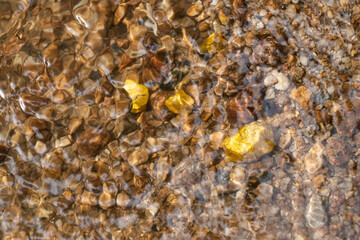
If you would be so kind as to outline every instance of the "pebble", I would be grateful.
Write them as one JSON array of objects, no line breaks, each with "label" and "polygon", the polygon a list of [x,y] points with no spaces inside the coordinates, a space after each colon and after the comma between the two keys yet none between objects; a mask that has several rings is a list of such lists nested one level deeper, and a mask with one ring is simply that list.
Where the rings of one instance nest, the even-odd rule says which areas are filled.
[{"label": "pebble", "polygon": [[20,95],[19,102],[21,108],[25,113],[32,114],[38,110],[41,107],[45,106],[48,102],[48,100],[41,96],[36,95],[32,94],[22,94],[24,95]]},{"label": "pebble", "polygon": [[78,152],[81,154],[86,157],[93,157],[97,155],[104,146],[108,143],[110,139],[110,135],[106,130],[93,128],[94,127],[90,127],[82,133],[76,142]]},{"label": "pebble", "polygon": [[324,175],[318,175],[312,179],[312,187],[316,189],[317,189],[322,186],[322,185],[325,181],[325,179]]},{"label": "pebble", "polygon": [[277,79],[277,83],[275,85],[275,89],[282,91],[287,90],[289,88],[290,84],[288,77],[284,74],[280,72],[274,71],[272,73],[275,78]]},{"label": "pebble", "polygon": [[300,61],[302,65],[307,66],[309,61],[309,59],[305,56],[301,55],[303,56],[300,56]]},{"label": "pebble", "polygon": [[82,124],[82,120],[81,119],[73,118],[72,120],[71,118],[68,124],[68,128],[69,134],[71,134],[75,132],[80,126]]},{"label": "pebble", "polygon": [[271,202],[273,194],[273,186],[267,183],[261,183],[257,188],[257,192],[258,194],[257,199],[261,202],[267,202],[267,203]]},{"label": "pebble", "polygon": [[78,22],[82,25],[87,28],[93,28],[96,24],[98,20],[98,15],[95,9],[91,8],[86,5],[82,5],[84,6],[79,7],[74,11],[74,15]]},{"label": "pebble", "polygon": [[280,148],[284,149],[288,147],[289,147],[292,138],[290,133],[285,133],[287,134],[284,134],[280,137],[279,142],[278,144]]},{"label": "pebble", "polygon": [[273,85],[278,82],[278,80],[274,75],[270,73],[270,74],[266,76],[264,80],[264,84],[265,86],[269,86]]},{"label": "pebble", "polygon": [[219,132],[215,132],[210,135],[210,144],[211,148],[215,150],[219,149],[219,148],[221,145],[222,141],[223,141],[225,136],[223,132],[221,131],[217,131]]},{"label": "pebble", "polygon": [[52,152],[48,153],[47,153],[42,160],[42,167],[44,170],[45,176],[55,179],[61,176],[63,163],[64,163],[62,156],[56,153]]},{"label": "pebble", "polygon": [[128,160],[129,164],[134,165],[132,166],[137,166],[143,164],[148,161],[149,155],[144,147],[140,147],[129,155]]},{"label": "pebble", "polygon": [[65,136],[61,138],[56,140],[55,143],[55,148],[61,147],[65,147],[70,145],[71,143],[71,141],[68,136]]},{"label": "pebble", "polygon": [[201,2],[200,1],[192,5],[188,8],[186,12],[188,16],[194,17],[195,16],[199,15],[202,10],[203,10],[203,6]]},{"label": "pebble", "polygon": [[319,142],[317,143],[315,143],[307,154],[306,154],[304,162],[305,162],[305,167],[308,172],[312,174],[318,171],[323,165],[323,153],[324,149],[323,145]]},{"label": "pebble", "polygon": [[107,75],[111,73],[114,69],[115,68],[113,56],[109,53],[105,53],[97,58],[96,64],[99,70],[100,71],[105,75]]},{"label": "pebble", "polygon": [[116,199],[116,205],[120,207],[125,207],[129,204],[130,200],[129,196],[126,193],[122,192],[120,193],[118,193]]},{"label": "pebble", "polygon": [[297,13],[295,5],[291,4],[287,7],[286,12],[286,13],[290,19],[294,19],[295,18]]},{"label": "pebble", "polygon": [[246,170],[244,167],[240,166],[234,166],[231,170],[230,174],[229,175],[230,180],[229,183],[229,188],[233,190],[238,190],[242,188],[245,188],[247,171]]},{"label": "pebble", "polygon": [[326,140],[327,145],[324,153],[328,161],[333,165],[338,166],[347,164],[350,160],[352,156],[352,149],[350,145],[344,140],[340,137],[338,136],[333,136]]},{"label": "pebble", "polygon": [[339,105],[339,104],[334,103],[333,112],[332,110],[333,119],[333,123],[338,133],[344,136],[351,137],[354,133],[357,126],[357,114],[356,112],[349,109],[346,104]]},{"label": "pebble", "polygon": [[343,204],[345,200],[345,194],[340,190],[335,190],[331,192],[329,199],[329,204],[331,207],[335,207],[336,208]]},{"label": "pebble", "polygon": [[267,100],[274,99],[275,97],[275,92],[274,88],[267,88],[266,93],[264,99]]},{"label": "pebble", "polygon": [[42,143],[44,142],[38,141],[37,141],[34,147],[34,150],[39,154],[43,154],[45,153],[47,149],[46,144]]},{"label": "pebble", "polygon": [[120,4],[116,10],[114,14],[114,23],[115,25],[119,24],[121,20],[122,20],[126,13],[126,5],[124,4]]},{"label": "pebble", "polygon": [[312,92],[304,86],[301,86],[297,88],[292,90],[290,94],[290,98],[301,106],[306,109],[311,109],[313,105],[313,97],[314,99]]},{"label": "pebble", "polygon": [[112,197],[110,193],[106,192],[105,192],[101,194],[99,198],[99,204],[102,209],[107,209],[115,205],[115,198]]},{"label": "pebble", "polygon": [[313,193],[310,199],[306,209],[305,216],[306,220],[310,227],[315,229],[323,227],[326,224],[327,220],[327,216],[321,201],[321,199],[317,194]]},{"label": "pebble", "polygon": [[179,90],[172,96],[167,99],[165,103],[166,107],[171,111],[177,114],[189,112],[194,104],[194,102],[193,98],[186,94],[183,90]]}]

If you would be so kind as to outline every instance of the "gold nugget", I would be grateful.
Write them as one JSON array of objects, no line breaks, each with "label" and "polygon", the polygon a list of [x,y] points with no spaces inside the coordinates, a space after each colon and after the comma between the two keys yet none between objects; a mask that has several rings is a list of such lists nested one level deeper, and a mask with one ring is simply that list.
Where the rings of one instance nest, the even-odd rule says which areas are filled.
[{"label": "gold nugget", "polygon": [[145,111],[146,107],[149,97],[149,92],[147,87],[141,84],[139,84],[132,80],[128,79],[125,82],[124,88],[130,97],[132,101],[132,108],[131,112],[134,113],[138,113],[140,112]]},{"label": "gold nugget", "polygon": [[190,110],[194,102],[193,98],[186,94],[183,90],[179,90],[176,94],[168,98],[165,103],[166,107],[171,111],[177,114],[179,114],[187,110]]},{"label": "gold nugget", "polygon": [[240,161],[247,162],[255,161],[256,160],[263,155],[272,151],[275,145],[274,142],[272,129],[264,123],[257,121],[249,124],[241,128],[234,136],[228,137],[223,141],[222,145],[225,149],[225,153],[229,159],[236,162]]},{"label": "gold nugget", "polygon": [[212,54],[218,52],[222,50],[226,47],[226,40],[221,36],[223,35],[219,34],[213,33],[215,34],[212,34],[201,44],[199,48],[200,48],[201,52],[206,53],[204,52],[208,52]]}]

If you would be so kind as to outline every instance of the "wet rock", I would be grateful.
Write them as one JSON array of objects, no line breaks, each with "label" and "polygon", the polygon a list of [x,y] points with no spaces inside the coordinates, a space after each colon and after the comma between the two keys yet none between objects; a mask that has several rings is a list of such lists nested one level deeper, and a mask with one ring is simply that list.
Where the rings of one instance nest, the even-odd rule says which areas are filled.
[{"label": "wet rock", "polygon": [[34,134],[37,138],[41,139],[45,139],[50,135],[47,129],[48,129],[48,122],[44,120],[38,119],[34,117],[29,117],[31,118],[27,118],[24,124],[24,127],[23,127],[25,135],[29,138],[31,138]]},{"label": "wet rock", "polygon": [[306,220],[310,227],[315,229],[323,227],[327,222],[327,216],[324,208],[322,204],[321,199],[317,194],[313,193],[313,194],[310,199],[306,209],[305,216]]},{"label": "wet rock", "polygon": [[332,111],[333,119],[333,123],[338,133],[344,136],[350,137],[353,135],[357,125],[356,112],[352,110],[352,106],[348,106],[352,103],[348,104],[344,104],[340,105],[334,102],[334,106]]},{"label": "wet rock", "polygon": [[228,16],[227,11],[228,13],[227,9],[223,9],[219,11],[218,17],[221,23],[221,24],[226,25],[228,25],[230,22],[230,18]]},{"label": "wet rock", "polygon": [[53,43],[54,44],[50,44],[45,50],[44,48],[43,56],[46,62],[46,65],[49,66],[55,62],[57,60],[59,49],[58,50],[58,45]]},{"label": "wet rock", "polygon": [[104,146],[108,143],[110,139],[110,135],[106,130],[90,127],[82,133],[76,142],[77,149],[80,154],[86,157],[93,157],[97,155]]},{"label": "wet rock", "polygon": [[235,161],[251,162],[256,160],[263,155],[272,151],[275,147],[273,133],[271,127],[261,121],[257,121],[247,125],[240,129],[238,133],[231,137],[227,137],[222,144],[225,150],[226,155],[230,160]]},{"label": "wet rock", "polygon": [[261,118],[262,105],[260,103],[261,94],[262,88],[258,85],[253,85],[244,89],[229,101],[227,108],[228,118],[232,123],[239,123],[246,124],[258,119]]},{"label": "wet rock", "polygon": [[240,166],[236,166],[232,168],[230,173],[229,176],[229,188],[233,190],[238,190],[246,187],[247,173],[246,169],[244,167]]},{"label": "wet rock", "polygon": [[124,17],[126,13],[126,9],[127,5],[125,4],[120,4],[116,10],[114,14],[114,23],[115,25],[119,24]]},{"label": "wet rock", "polygon": [[273,186],[267,183],[260,183],[256,190],[257,196],[258,194],[257,199],[261,202],[267,202],[267,203],[271,202],[271,201],[273,194]]},{"label": "wet rock", "polygon": [[344,203],[345,199],[345,195],[341,190],[337,189],[331,192],[329,199],[329,203],[330,207],[335,208],[337,208]]},{"label": "wet rock", "polygon": [[82,120],[77,118],[73,118],[72,120],[71,118],[68,124],[68,128],[69,134],[73,134],[81,125],[82,124]]},{"label": "wet rock", "polygon": [[63,136],[65,137],[61,137],[61,138],[56,140],[55,142],[55,146],[56,148],[61,147],[65,147],[70,145],[71,143],[71,137],[69,136]]},{"label": "wet rock", "polygon": [[1,141],[0,142],[0,161],[4,159],[6,155],[7,151],[8,153],[9,147],[5,142]]},{"label": "wet rock", "polygon": [[215,150],[219,149],[219,148],[221,145],[224,139],[225,135],[223,132],[219,131],[217,132],[215,132],[210,135],[210,144],[211,148],[213,148]]},{"label": "wet rock", "polygon": [[319,175],[315,177],[312,180],[312,187],[316,189],[317,189],[322,186],[322,185],[325,181],[325,179],[324,175]]},{"label": "wet rock", "polygon": [[97,12],[95,8],[94,10],[94,7],[90,7],[85,4],[79,7],[74,10],[74,16],[78,22],[82,25],[87,28],[91,28],[95,27],[99,17]]},{"label": "wet rock", "polygon": [[32,94],[22,94],[21,96],[20,94],[19,103],[21,108],[25,113],[29,114],[33,114],[40,108],[48,104],[48,100],[46,98]]},{"label": "wet rock", "polygon": [[275,39],[271,38],[266,38],[258,43],[254,48],[250,60],[252,64],[258,65],[265,64],[263,65],[275,66],[279,65],[281,61],[281,57],[283,56],[280,50],[280,46]]},{"label": "wet rock", "polygon": [[350,145],[344,140],[341,137],[337,136],[333,136],[328,139],[327,138],[324,154],[326,158],[331,164],[336,166],[343,165],[347,164],[350,160],[352,156],[352,149]]},{"label": "wet rock", "polygon": [[131,39],[136,40],[140,40],[145,37],[145,36],[148,31],[147,27],[145,26],[134,24],[130,26],[130,35]]},{"label": "wet rock", "polygon": [[105,192],[101,194],[99,198],[99,204],[102,209],[107,209],[115,205],[115,199],[110,193],[106,192]]},{"label": "wet rock", "polygon": [[195,16],[199,15],[203,9],[203,6],[201,2],[198,2],[194,4],[189,7],[186,12],[188,16],[194,17]]},{"label": "wet rock", "polygon": [[304,86],[299,86],[301,87],[292,90],[290,94],[291,99],[297,103],[301,106],[306,109],[311,109],[313,105],[313,97],[314,99],[312,92]]},{"label": "wet rock", "polygon": [[315,144],[314,144],[308,153],[306,154],[304,162],[305,162],[305,166],[306,170],[310,173],[314,173],[318,171],[323,165],[323,156],[324,146],[319,142]]},{"label": "wet rock", "polygon": [[246,20],[246,16],[247,6],[244,0],[234,0],[232,4],[233,10],[232,8],[234,15],[235,15],[237,20],[239,20],[240,23],[244,23]]},{"label": "wet rock", "polygon": [[112,57],[111,53],[105,53],[97,58],[96,63],[97,66],[100,72],[101,72],[105,75],[107,75],[111,73],[114,69],[115,68],[113,56]]},{"label": "wet rock", "polygon": [[134,165],[132,166],[137,166],[143,164],[148,161],[149,155],[145,148],[144,147],[140,147],[129,155],[128,160],[129,164]]},{"label": "wet rock", "polygon": [[94,194],[88,191],[84,190],[83,193],[82,193],[80,198],[81,204],[86,205],[96,206],[97,204],[97,196]]},{"label": "wet rock", "polygon": [[50,152],[44,156],[42,163],[42,166],[44,170],[45,176],[55,179],[61,176],[62,170],[62,168],[64,161],[63,157],[58,153],[52,152]]},{"label": "wet rock", "polygon": [[277,71],[273,71],[273,73],[272,73],[275,77],[277,79],[277,83],[275,85],[275,89],[282,91],[287,90],[289,87],[290,86],[290,82],[288,78],[285,74],[282,73]]},{"label": "wet rock", "polygon": [[267,75],[264,80],[264,84],[265,86],[269,86],[273,85],[278,82],[278,79],[271,73]]},{"label": "wet rock", "polygon": [[266,100],[270,100],[275,98],[275,92],[274,88],[268,88],[266,91],[266,93],[264,99]]},{"label": "wet rock", "polygon": [[39,154],[44,154],[47,150],[46,144],[42,143],[44,142],[38,141],[37,141],[34,147],[34,150]]},{"label": "wet rock", "polygon": [[125,208],[123,207],[126,207],[130,202],[130,198],[126,193],[122,192],[118,194],[117,193],[116,204],[117,206]]},{"label": "wet rock", "polygon": [[264,81],[264,85],[267,86],[275,85],[275,89],[283,91],[288,89],[290,85],[290,82],[287,76],[284,74],[275,70],[273,71],[265,77]]},{"label": "wet rock", "polygon": [[278,144],[280,148],[284,149],[288,147],[289,147],[289,146],[291,142],[292,138],[290,133],[285,133],[287,134],[282,135],[279,140],[279,143]]}]

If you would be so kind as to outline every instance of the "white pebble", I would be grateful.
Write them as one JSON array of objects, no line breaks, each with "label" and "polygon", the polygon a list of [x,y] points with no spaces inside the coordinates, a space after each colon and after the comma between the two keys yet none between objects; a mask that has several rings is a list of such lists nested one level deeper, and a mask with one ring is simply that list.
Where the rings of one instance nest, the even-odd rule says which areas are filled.
[{"label": "white pebble", "polygon": [[290,82],[286,75],[283,74],[283,73],[275,71],[273,71],[273,75],[277,78],[278,82],[279,83],[275,84],[275,89],[280,90],[287,90],[289,88],[290,84]]},{"label": "white pebble", "polygon": [[275,93],[274,88],[269,88],[266,90],[265,99],[266,100],[274,99],[275,97]]},{"label": "white pebble", "polygon": [[270,74],[264,79],[264,85],[266,86],[270,86],[278,82],[278,80],[274,75]]},{"label": "white pebble", "polygon": [[305,56],[300,56],[300,61],[302,65],[307,66],[309,61],[309,59]]}]

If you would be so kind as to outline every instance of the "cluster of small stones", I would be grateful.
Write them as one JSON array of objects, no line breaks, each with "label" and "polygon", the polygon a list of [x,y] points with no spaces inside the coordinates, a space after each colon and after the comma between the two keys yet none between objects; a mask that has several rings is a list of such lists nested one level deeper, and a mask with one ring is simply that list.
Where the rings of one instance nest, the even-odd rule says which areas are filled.
[{"label": "cluster of small stones", "polygon": [[[360,40],[360,5],[358,1],[344,0],[303,1],[299,0],[231,0],[217,1],[163,0],[159,1],[81,0],[58,1],[54,0],[14,0],[0,2],[0,239],[334,239],[353,239],[360,235],[360,174],[358,170],[360,159]],[[225,137],[234,135],[242,126],[261,119],[270,125],[274,133],[275,150],[252,163],[236,163],[227,159],[221,144]],[[149,100],[146,110],[140,113],[131,113],[132,101],[123,86],[127,78],[145,85],[149,90]],[[175,114],[165,107],[165,101],[178,90],[184,90],[194,101],[191,111],[184,114]],[[226,41],[226,47],[217,52],[205,53],[198,50],[201,43],[212,33],[220,34]]]}]

